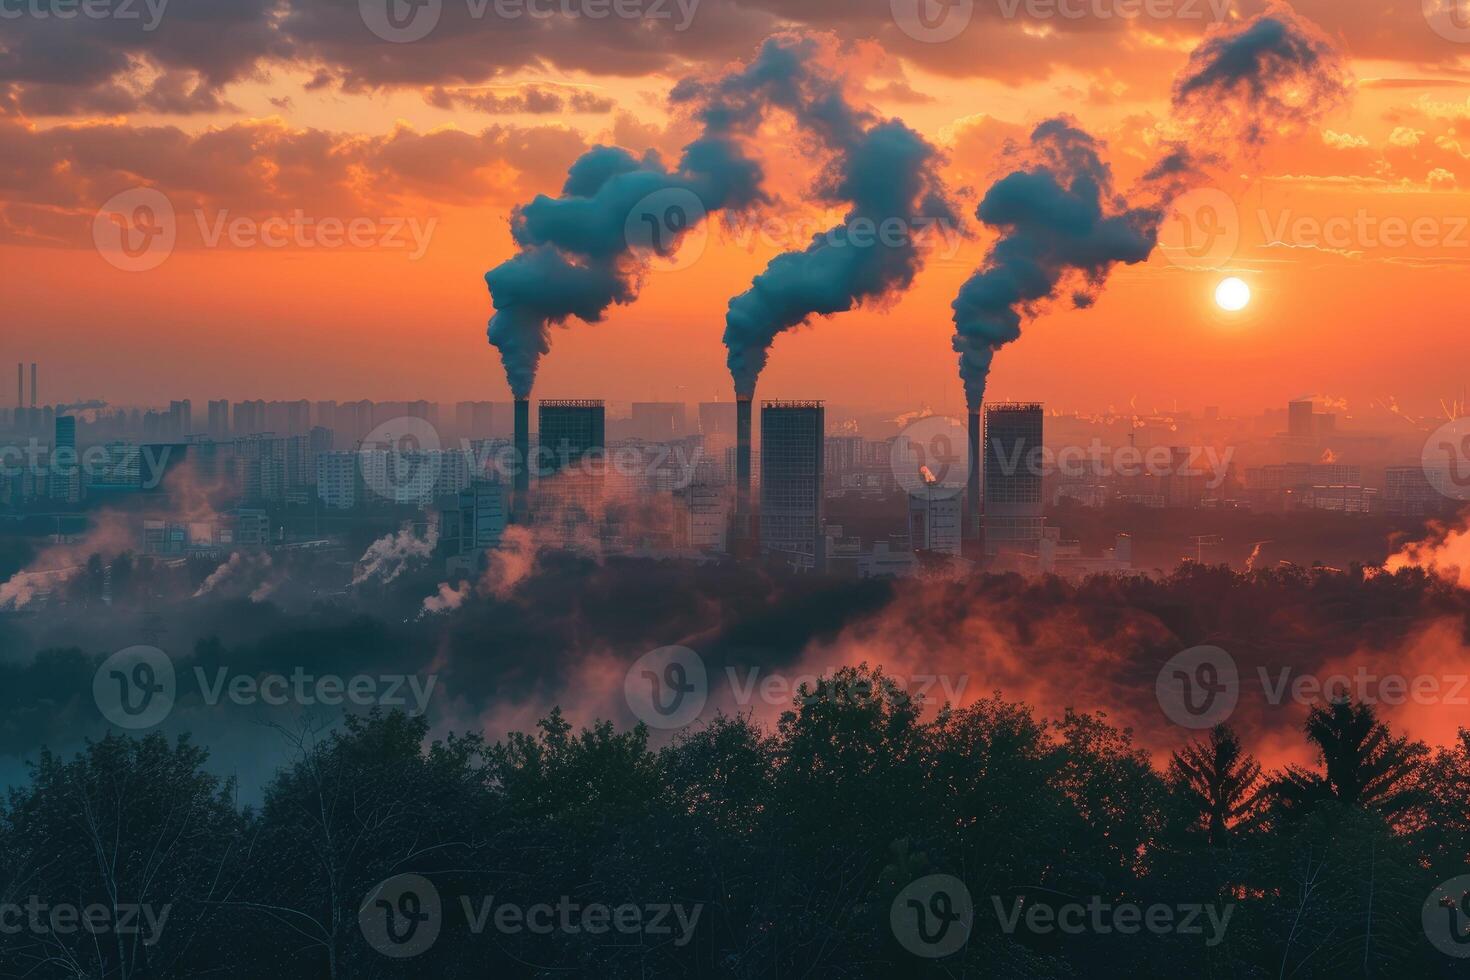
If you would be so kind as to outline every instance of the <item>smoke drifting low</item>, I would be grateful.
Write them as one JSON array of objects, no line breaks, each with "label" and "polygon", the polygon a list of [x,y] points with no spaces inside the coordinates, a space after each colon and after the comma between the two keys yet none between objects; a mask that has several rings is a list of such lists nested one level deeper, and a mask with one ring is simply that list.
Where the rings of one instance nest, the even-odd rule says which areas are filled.
[{"label": "smoke drifting low", "polygon": [[956,226],[960,220],[937,171],[943,159],[935,148],[900,120],[883,120],[849,102],[832,45],[810,37],[782,37],[769,40],[748,70],[724,81],[710,111],[727,115],[729,99],[749,101],[754,93],[767,92],[772,103],[792,113],[800,129],[813,135],[829,162],[814,191],[821,202],[851,205],[841,224],[815,237],[805,249],[778,254],[753,281],[750,289],[729,301],[724,339],[737,396],[751,397],[775,337],[818,316],[830,316],[863,304],[881,302],[907,289],[922,264],[922,238],[927,228]]},{"label": "smoke drifting low", "polygon": [[1078,309],[1091,306],[1115,265],[1145,262],[1157,243],[1159,229],[1173,201],[1200,178],[1202,165],[1226,153],[1257,149],[1273,137],[1298,133],[1347,97],[1347,76],[1337,52],[1321,33],[1286,7],[1274,6],[1248,21],[1216,30],[1193,53],[1174,90],[1174,118],[1191,133],[1193,150],[1171,145],[1128,198],[1113,193],[1110,169],[1100,156],[1102,145],[1065,117],[1044,122],[1032,133],[1029,147],[1011,149],[1022,165],[993,186],[979,205],[977,218],[1001,232],[980,270],[962,286],[952,306],[956,330],[953,342],[970,410],[981,406],[995,351],[1019,338],[1023,324],[1064,291]]},{"label": "smoke drifting low", "polygon": [[1385,570],[1391,573],[1407,568],[1416,568],[1457,584],[1460,588],[1470,590],[1470,510],[1463,511],[1454,525],[1436,524],[1431,526],[1429,536],[1422,540],[1407,543],[1386,561]]}]

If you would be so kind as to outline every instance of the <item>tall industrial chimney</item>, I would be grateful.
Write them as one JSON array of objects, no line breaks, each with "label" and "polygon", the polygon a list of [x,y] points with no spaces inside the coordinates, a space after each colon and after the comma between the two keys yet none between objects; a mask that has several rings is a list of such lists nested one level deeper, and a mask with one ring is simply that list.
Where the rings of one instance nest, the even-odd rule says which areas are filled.
[{"label": "tall industrial chimney", "polygon": [[33,410],[37,408],[38,367],[33,361],[31,364],[31,377],[30,406]]},{"label": "tall industrial chimney", "polygon": [[751,515],[750,511],[752,474],[752,429],[753,399],[749,397],[737,397],[736,410],[736,468],[735,537],[743,543],[751,540]]},{"label": "tall industrial chimney", "polygon": [[23,409],[25,406],[24,395],[25,391],[24,376],[24,363],[17,363],[17,409]]},{"label": "tall industrial chimney", "polygon": [[529,409],[530,403],[528,398],[517,398],[514,403],[514,444],[515,462],[513,511],[518,521],[523,521],[528,511],[530,454],[529,441]]},{"label": "tall industrial chimney", "polygon": [[966,498],[967,510],[964,527],[964,537],[975,542],[980,538],[981,516],[981,472],[983,464],[981,451],[982,439],[982,422],[980,410],[976,409],[970,413],[968,435],[969,467]]}]

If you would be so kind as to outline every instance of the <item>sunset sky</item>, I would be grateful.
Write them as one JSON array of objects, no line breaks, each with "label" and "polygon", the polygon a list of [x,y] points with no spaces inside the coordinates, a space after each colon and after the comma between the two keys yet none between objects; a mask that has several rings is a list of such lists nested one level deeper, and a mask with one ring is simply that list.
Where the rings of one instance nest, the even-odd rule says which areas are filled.
[{"label": "sunset sky", "polygon": [[[918,40],[902,0],[625,1],[651,17],[510,17],[466,0],[441,0],[438,24],[423,38],[399,44],[374,35],[371,0],[171,0],[152,31],[148,5],[134,4],[141,17],[60,20],[11,3],[0,26],[0,238],[6,331],[0,359],[42,362],[43,401],[99,397],[121,405],[179,397],[508,399],[510,390],[484,329],[492,308],[483,273],[513,254],[508,218],[516,205],[560,189],[570,162],[598,142],[674,159],[696,129],[667,99],[680,78],[713,75],[751,57],[764,37],[781,30],[833,32],[852,91],[883,116],[900,117],[946,153],[943,173],[967,215],[999,174],[1003,144],[1061,112],[1104,141],[1120,188],[1137,178],[1171,135],[1170,85],[1223,8],[1227,23],[1260,11],[1254,2],[1153,0],[1154,17],[1120,17],[1129,0],[1074,0],[1058,15],[1056,0],[982,0],[929,11],[970,18],[950,40]],[[1435,414],[1467,384],[1464,275],[1470,244],[1470,20],[1422,9],[1421,0],[1299,0],[1293,5],[1342,51],[1355,78],[1350,101],[1307,130],[1229,159],[1164,228],[1163,245],[1145,265],[1117,269],[1093,309],[1051,308],[995,359],[990,397],[1041,399],[1062,410],[1139,402],[1253,412],[1303,394],[1324,393],[1358,406],[1392,395],[1410,412]],[[841,215],[806,204],[820,165],[785,121],[774,121],[758,144],[777,201],[760,216],[712,226],[666,269],[649,272],[636,303],[615,307],[604,322],[557,328],[535,390],[541,396],[706,400],[730,394],[721,338],[726,305],[772,257]],[[878,406],[961,407],[949,304],[994,237],[974,220],[937,236],[913,288],[890,308],[853,311],[778,338],[758,393]],[[99,207],[143,187],[161,192],[176,215],[177,244],[159,265],[139,272],[119,268],[94,245]],[[309,222],[359,223],[359,242],[330,245],[309,231],[276,247],[250,238],[248,228],[300,212]],[[1233,274],[1251,286],[1252,303],[1236,314],[1213,302],[1218,282]]]}]

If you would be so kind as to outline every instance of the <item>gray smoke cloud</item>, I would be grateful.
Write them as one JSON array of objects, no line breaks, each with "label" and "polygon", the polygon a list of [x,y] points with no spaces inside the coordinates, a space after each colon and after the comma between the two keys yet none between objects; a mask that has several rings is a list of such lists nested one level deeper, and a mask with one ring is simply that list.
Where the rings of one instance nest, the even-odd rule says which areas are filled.
[{"label": "gray smoke cloud", "polygon": [[1145,262],[1157,243],[1159,229],[1174,200],[1200,179],[1202,167],[1229,150],[1256,150],[1274,135],[1287,135],[1314,122],[1346,98],[1349,83],[1339,55],[1317,29],[1285,7],[1273,6],[1250,20],[1218,29],[1197,47],[1174,87],[1173,113],[1191,131],[1194,150],[1172,145],[1135,187],[1132,201],[1113,192],[1111,171],[1100,155],[1101,144],[1064,117],[1045,121],[1034,130],[1020,168],[998,181],[981,200],[976,217],[1002,233],[979,270],[962,286],[953,303],[955,331],[953,342],[970,411],[980,410],[996,350],[1020,337],[1022,325],[1065,290],[1076,308],[1091,306],[1115,265]]},{"label": "gray smoke cloud", "polygon": [[1176,80],[1173,93],[1174,113],[1200,136],[1259,148],[1275,136],[1291,135],[1306,128],[1348,97],[1350,77],[1334,44],[1313,25],[1284,4],[1273,4],[1266,11],[1236,27],[1214,32],[1194,50],[1184,71]]},{"label": "gray smoke cloud", "polygon": [[499,349],[511,388],[516,397],[529,397],[540,360],[550,349],[550,327],[574,317],[587,322],[600,322],[610,306],[634,301],[651,253],[648,242],[629,240],[629,217],[652,195],[692,194],[699,203],[653,231],[652,251],[668,254],[711,213],[745,210],[766,202],[763,167],[746,152],[751,138],[772,108],[800,109],[803,126],[830,143],[856,143],[858,121],[837,90],[814,91],[803,72],[816,41],[784,34],[767,40],[750,64],[713,80],[684,79],[670,94],[674,107],[691,109],[703,132],[684,149],[677,167],[668,170],[655,152],[638,157],[619,147],[596,146],[572,164],[559,197],[539,196],[513,213],[512,235],[521,252],[485,275],[496,311],[488,326],[488,341]]},{"label": "gray smoke cloud", "polygon": [[541,195],[512,214],[512,236],[522,251],[484,275],[496,310],[488,325],[488,340],[500,351],[510,386],[515,397],[529,397],[541,357],[550,350],[550,327],[575,317],[589,323],[601,321],[610,305],[631,303],[637,296],[640,275],[649,257],[628,240],[627,221],[640,202],[658,192],[686,192],[696,197],[703,207],[669,228],[670,240],[659,243],[667,253],[712,210],[749,207],[759,199],[762,176],[758,164],[747,157],[737,140],[723,136],[705,136],[686,147],[677,168],[668,170],[654,151],[639,158],[619,147],[595,146],[573,164],[558,198]]},{"label": "gray smoke cloud", "polygon": [[714,110],[739,118],[742,102],[754,88],[768,93],[772,103],[792,113],[802,131],[812,135],[831,159],[814,192],[821,201],[851,205],[841,225],[815,236],[805,249],[778,254],[745,292],[729,301],[724,339],[737,396],[751,397],[776,336],[819,315],[828,316],[892,297],[908,287],[923,263],[922,239],[927,229],[954,227],[960,219],[937,171],[943,159],[935,148],[899,120],[879,120],[870,111],[851,105],[822,39],[785,35],[767,41],[757,59],[742,74],[726,79],[712,103]]}]

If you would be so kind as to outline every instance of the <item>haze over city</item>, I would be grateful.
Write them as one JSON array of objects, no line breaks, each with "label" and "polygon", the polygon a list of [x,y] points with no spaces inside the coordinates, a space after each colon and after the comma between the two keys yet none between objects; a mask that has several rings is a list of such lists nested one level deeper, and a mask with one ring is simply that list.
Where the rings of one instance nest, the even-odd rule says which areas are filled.
[{"label": "haze over city", "polygon": [[0,411],[0,974],[33,977],[710,977],[1453,977],[1470,957],[1470,425],[1462,273],[1470,253],[1470,9],[1464,0],[861,0],[0,0],[0,258],[5,266]]}]

